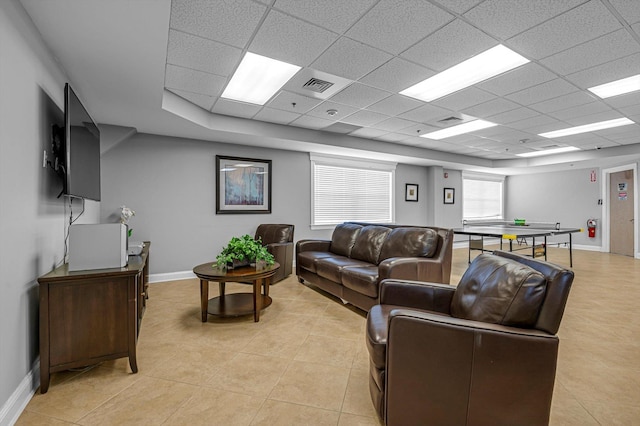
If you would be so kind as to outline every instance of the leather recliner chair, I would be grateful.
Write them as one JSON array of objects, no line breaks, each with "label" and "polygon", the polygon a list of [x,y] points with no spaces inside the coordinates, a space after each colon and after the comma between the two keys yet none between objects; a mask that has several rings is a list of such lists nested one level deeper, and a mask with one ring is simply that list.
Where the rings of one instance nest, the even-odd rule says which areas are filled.
[{"label": "leather recliner chair", "polygon": [[370,356],[370,393],[377,412],[386,425],[548,425],[554,383],[559,340],[557,334],[574,275],[571,271],[546,262],[508,252],[497,251],[492,254],[482,254],[473,261],[457,286],[410,281],[384,280],[381,286],[379,304],[372,307],[367,318],[367,345]]},{"label": "leather recliner chair", "polygon": [[280,263],[280,267],[271,280],[272,284],[282,280],[292,273],[293,254],[294,246],[293,242],[294,232],[294,225],[286,224],[262,224],[258,226],[255,235],[255,239],[261,238],[262,244],[266,246],[268,251],[274,256],[276,262]]}]

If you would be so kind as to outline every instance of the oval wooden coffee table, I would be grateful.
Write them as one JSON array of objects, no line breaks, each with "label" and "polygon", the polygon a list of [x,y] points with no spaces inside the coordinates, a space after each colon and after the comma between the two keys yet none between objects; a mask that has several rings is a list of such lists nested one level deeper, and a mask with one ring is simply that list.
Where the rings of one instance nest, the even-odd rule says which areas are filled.
[{"label": "oval wooden coffee table", "polygon": [[[252,266],[247,266],[230,270],[222,270],[213,266],[216,262],[210,262],[194,267],[193,272],[200,280],[201,308],[202,322],[207,322],[208,314],[220,316],[241,316],[253,313],[255,322],[259,321],[260,311],[271,304],[273,300],[269,296],[269,287],[272,277],[280,266],[277,262],[273,265],[259,270]],[[225,282],[253,282],[253,293],[233,293],[225,296]],[[220,296],[209,299],[209,281],[219,282]],[[260,290],[262,286],[264,290],[262,294]]]}]

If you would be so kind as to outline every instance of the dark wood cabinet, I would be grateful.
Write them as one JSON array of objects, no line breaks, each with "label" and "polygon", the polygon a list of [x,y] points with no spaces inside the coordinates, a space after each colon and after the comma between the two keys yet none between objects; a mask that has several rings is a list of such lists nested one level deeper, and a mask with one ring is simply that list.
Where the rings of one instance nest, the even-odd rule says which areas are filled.
[{"label": "dark wood cabinet", "polygon": [[106,360],[124,357],[128,357],[131,370],[137,373],[136,348],[138,333],[148,297],[149,255],[150,242],[146,242],[143,251],[139,256],[130,256],[127,267],[69,272],[66,264],[39,278],[40,318],[40,363],[41,393],[46,393],[49,386],[50,374],[59,371],[92,365]]}]

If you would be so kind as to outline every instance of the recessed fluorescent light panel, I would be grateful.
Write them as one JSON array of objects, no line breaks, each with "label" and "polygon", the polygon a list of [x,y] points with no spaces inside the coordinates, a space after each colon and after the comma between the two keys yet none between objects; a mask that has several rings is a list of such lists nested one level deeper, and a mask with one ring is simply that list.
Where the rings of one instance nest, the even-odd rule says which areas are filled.
[{"label": "recessed fluorescent light panel", "polygon": [[421,135],[419,136],[421,137],[438,140],[458,135],[467,133],[486,128],[492,127],[497,125],[497,124],[483,120],[475,120],[448,128]]},{"label": "recessed fluorescent light panel", "polygon": [[606,98],[615,96],[640,90],[640,74],[634,76],[589,88],[587,89],[602,98]]},{"label": "recessed fluorescent light panel", "polygon": [[579,148],[571,146],[566,146],[568,147],[563,147],[559,148],[544,150],[518,154],[517,155],[521,157],[534,157],[547,155],[556,154],[580,150]]},{"label": "recessed fluorescent light panel", "polygon": [[635,122],[627,118],[618,118],[620,119],[615,119],[578,126],[539,134],[539,136],[550,138],[554,138],[578,134],[599,130],[622,126],[632,124]]},{"label": "recessed fluorescent light panel", "polygon": [[520,66],[529,62],[529,60],[502,45],[498,45],[446,70],[400,92],[400,94],[412,97],[427,102],[437,99]]},{"label": "recessed fluorescent light panel", "polygon": [[301,67],[276,60],[263,56],[247,52],[223,93],[220,97],[254,104],[263,105],[292,77],[301,69]]}]

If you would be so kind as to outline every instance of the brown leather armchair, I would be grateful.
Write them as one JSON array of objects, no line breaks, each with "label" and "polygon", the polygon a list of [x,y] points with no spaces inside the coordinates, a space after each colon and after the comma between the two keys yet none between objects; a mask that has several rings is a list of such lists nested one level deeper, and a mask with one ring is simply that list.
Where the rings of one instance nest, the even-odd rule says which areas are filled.
[{"label": "brown leather armchair", "polygon": [[255,239],[260,238],[263,244],[274,257],[276,262],[280,263],[280,267],[271,280],[272,284],[282,280],[292,273],[294,225],[286,224],[262,224],[258,226],[255,235]]},{"label": "brown leather armchair", "polygon": [[555,375],[559,340],[556,336],[574,276],[574,272],[546,262],[508,252],[497,251],[492,254],[482,254],[473,261],[457,286],[410,281],[386,280],[381,284],[380,303],[370,309],[367,319],[367,345],[370,356],[370,393],[379,417],[388,425],[548,425]]}]

